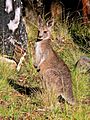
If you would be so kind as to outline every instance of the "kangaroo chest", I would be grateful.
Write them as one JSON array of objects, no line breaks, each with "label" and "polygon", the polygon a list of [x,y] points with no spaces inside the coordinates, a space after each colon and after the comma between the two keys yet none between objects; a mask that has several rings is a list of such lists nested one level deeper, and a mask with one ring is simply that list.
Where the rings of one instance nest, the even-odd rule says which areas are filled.
[{"label": "kangaroo chest", "polygon": [[35,47],[36,58],[39,57],[37,58],[41,57],[42,51],[41,47],[41,43],[40,42],[36,42]]},{"label": "kangaroo chest", "polygon": [[49,52],[48,49],[46,49],[45,45],[42,44],[42,42],[36,42],[36,47],[35,45],[36,50],[35,48],[36,58],[36,62],[38,65],[39,66],[45,61],[47,60]]}]

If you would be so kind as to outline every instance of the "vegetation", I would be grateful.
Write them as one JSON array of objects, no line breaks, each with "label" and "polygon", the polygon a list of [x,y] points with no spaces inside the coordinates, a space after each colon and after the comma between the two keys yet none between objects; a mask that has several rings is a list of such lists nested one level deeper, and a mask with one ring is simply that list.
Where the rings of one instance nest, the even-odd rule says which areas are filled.
[{"label": "vegetation", "polygon": [[[43,89],[42,87],[42,83],[40,75],[38,74],[33,66],[34,56],[34,46],[37,35],[37,27],[36,27],[31,23],[29,23],[28,32],[29,41],[28,42],[28,50],[27,61],[25,61],[20,72],[15,71],[11,69],[8,65],[0,63],[0,120],[89,120],[90,118],[90,93],[89,89],[90,79],[90,73],[86,73],[86,68],[80,67],[75,67],[76,62],[78,61],[81,56],[90,56],[90,55],[85,52],[80,50],[78,45],[74,43],[70,33],[68,33],[67,27],[65,23],[64,25],[57,23],[59,24],[55,26],[52,31],[52,45],[54,49],[57,53],[65,62],[69,67],[71,71],[73,84],[73,90],[75,98],[77,102],[75,106],[71,106],[66,103],[65,104],[59,103],[57,101],[54,97],[54,96],[53,92],[49,98],[48,91]],[[78,34],[81,33],[82,29],[81,28]],[[87,34],[84,32],[83,36]],[[76,28],[77,27],[73,28],[76,29]]]},{"label": "vegetation", "polygon": [[78,22],[73,22],[70,29],[70,32],[75,43],[77,43],[79,45],[80,49],[89,53],[90,53],[90,25],[88,24],[89,25],[82,24],[78,24]]}]

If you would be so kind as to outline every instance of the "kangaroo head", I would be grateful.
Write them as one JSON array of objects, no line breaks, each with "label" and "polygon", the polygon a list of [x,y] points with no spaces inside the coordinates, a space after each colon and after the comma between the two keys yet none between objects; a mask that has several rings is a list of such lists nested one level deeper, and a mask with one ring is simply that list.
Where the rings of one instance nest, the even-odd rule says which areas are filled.
[{"label": "kangaroo head", "polygon": [[38,36],[37,41],[46,40],[51,38],[51,29],[54,23],[53,20],[49,20],[44,26],[43,20],[40,15],[38,18]]}]

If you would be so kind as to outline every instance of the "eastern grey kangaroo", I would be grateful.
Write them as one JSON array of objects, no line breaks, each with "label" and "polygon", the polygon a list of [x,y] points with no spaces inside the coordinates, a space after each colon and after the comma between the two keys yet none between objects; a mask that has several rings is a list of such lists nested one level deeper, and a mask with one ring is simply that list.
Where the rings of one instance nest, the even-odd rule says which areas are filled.
[{"label": "eastern grey kangaroo", "polygon": [[57,96],[58,97],[60,96],[61,97],[68,103],[72,105],[74,105],[74,99],[72,89],[72,84],[70,71],[69,69],[63,60],[59,58],[52,48],[50,44],[51,40],[51,28],[53,24],[53,20],[49,20],[44,26],[43,21],[41,17],[39,15],[38,20],[38,35],[35,47],[35,67],[40,70],[41,71],[39,71],[43,78],[43,80],[46,86],[46,88],[53,89]]}]

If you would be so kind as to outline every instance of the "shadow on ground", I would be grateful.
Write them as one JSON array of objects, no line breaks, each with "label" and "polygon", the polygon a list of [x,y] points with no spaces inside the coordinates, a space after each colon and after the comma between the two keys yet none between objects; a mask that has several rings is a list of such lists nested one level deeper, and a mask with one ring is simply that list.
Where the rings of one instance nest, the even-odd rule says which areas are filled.
[{"label": "shadow on ground", "polygon": [[38,87],[28,87],[22,86],[16,83],[15,80],[11,79],[8,79],[8,82],[11,87],[12,87],[21,94],[26,94],[24,95],[32,96],[38,93],[42,93],[41,89]]}]

